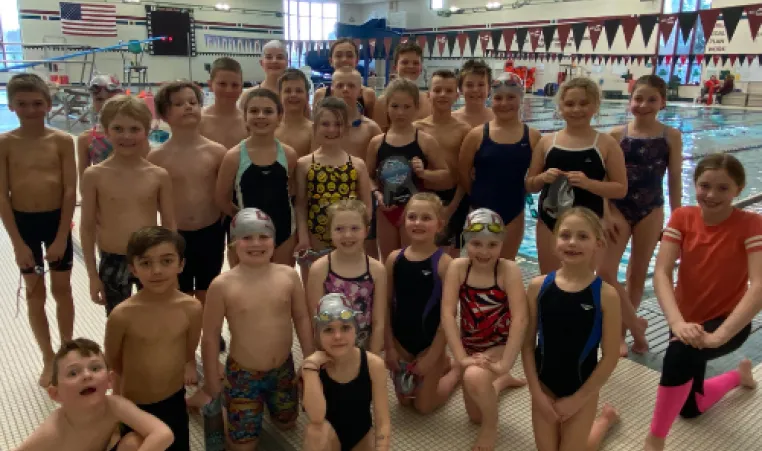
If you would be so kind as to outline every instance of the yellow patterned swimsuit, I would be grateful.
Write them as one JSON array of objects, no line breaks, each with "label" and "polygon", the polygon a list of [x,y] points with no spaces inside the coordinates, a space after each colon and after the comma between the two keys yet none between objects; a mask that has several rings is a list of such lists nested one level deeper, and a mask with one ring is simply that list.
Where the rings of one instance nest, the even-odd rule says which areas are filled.
[{"label": "yellow patterned swimsuit", "polygon": [[345,164],[341,166],[326,166],[316,162],[313,155],[311,164],[307,174],[307,204],[308,212],[307,223],[310,233],[316,235],[325,243],[330,243],[330,232],[327,226],[327,209],[330,205],[343,199],[358,199],[357,190],[358,176],[357,171],[352,164],[351,155]]}]

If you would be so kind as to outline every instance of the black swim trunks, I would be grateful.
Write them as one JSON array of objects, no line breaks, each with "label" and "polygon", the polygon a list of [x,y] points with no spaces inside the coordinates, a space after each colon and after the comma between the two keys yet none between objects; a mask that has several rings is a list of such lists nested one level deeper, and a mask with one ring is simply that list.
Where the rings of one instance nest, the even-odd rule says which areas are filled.
[{"label": "black swim trunks", "polygon": [[[183,387],[180,391],[161,401],[150,404],[136,404],[140,409],[154,416],[167,425],[174,435],[174,442],[166,451],[190,451],[189,417],[185,400],[185,388]],[[122,425],[121,430],[122,438],[133,430],[126,425]]]},{"label": "black swim trunks", "polygon": [[207,290],[213,279],[220,274],[224,263],[225,243],[225,231],[222,221],[218,220],[206,227],[193,231],[186,231],[178,230],[179,234],[184,238],[186,246],[185,255],[185,263],[182,273],[178,276],[180,292],[191,293],[197,290],[203,291]]},{"label": "black swim trunks", "polygon": [[98,273],[104,288],[104,292],[106,300],[106,310],[107,316],[120,303],[128,298],[132,295],[132,287],[134,283],[140,291],[142,287],[139,281],[131,272],[128,265],[127,257],[124,255],[105,252],[101,251]]},{"label": "black swim trunks", "polygon": [[[31,250],[34,257],[35,267],[20,269],[23,274],[43,273],[44,268],[43,244],[46,250],[53,244],[59,229],[61,218],[61,209],[44,212],[27,212],[13,211],[16,224],[23,241]],[[55,262],[48,262],[49,271],[71,271],[73,264],[73,249],[71,232],[69,232],[66,247],[62,258]]]}]

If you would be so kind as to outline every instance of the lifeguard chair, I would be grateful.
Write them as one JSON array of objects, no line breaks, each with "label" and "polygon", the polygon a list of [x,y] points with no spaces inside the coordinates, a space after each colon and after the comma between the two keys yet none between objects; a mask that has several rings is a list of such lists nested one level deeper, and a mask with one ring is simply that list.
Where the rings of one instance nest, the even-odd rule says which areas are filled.
[{"label": "lifeguard chair", "polygon": [[[128,90],[132,85],[133,81],[139,86],[147,86],[148,83],[147,72],[148,67],[142,64],[144,52],[143,44],[137,40],[129,40],[125,51],[121,52],[123,61],[124,77],[123,84]],[[128,54],[132,56],[132,60],[128,60]]]}]

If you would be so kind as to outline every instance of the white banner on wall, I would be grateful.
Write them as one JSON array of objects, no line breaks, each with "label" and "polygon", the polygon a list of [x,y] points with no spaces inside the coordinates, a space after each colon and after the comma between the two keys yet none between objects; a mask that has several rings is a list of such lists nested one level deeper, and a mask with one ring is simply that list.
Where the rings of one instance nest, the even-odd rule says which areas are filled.
[{"label": "white banner on wall", "polygon": [[212,51],[216,50],[234,53],[252,53],[256,54],[261,53],[262,41],[261,39],[244,38],[206,34],[204,36],[204,40],[207,50]]}]

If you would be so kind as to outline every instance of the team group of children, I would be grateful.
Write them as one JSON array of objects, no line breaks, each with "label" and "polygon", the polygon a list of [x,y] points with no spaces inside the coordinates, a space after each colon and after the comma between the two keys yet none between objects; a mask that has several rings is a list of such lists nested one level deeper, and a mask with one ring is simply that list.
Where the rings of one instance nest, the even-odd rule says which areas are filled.
[{"label": "team group of children", "polygon": [[[3,192],[0,211],[26,285],[29,320],[45,362],[39,382],[61,406],[21,445],[20,450],[189,450],[188,410],[221,403],[225,412],[227,450],[255,450],[266,410],[277,428],[292,429],[302,408],[308,418],[304,450],[389,450],[392,430],[387,395],[388,370],[400,403],[426,415],[446,403],[461,382],[468,419],[481,426],[473,450],[506,449],[498,440],[498,397],[504,389],[529,385],[536,445],[540,451],[596,450],[619,414],[607,404],[596,418],[600,390],[625,354],[624,331],[632,331],[635,352],[646,352],[645,321],[637,316],[649,262],[664,227],[663,179],[668,170],[671,217],[662,239],[652,282],[672,332],[645,450],[661,450],[676,416],[697,417],[735,386],[755,387],[748,359],[731,372],[704,381],[706,362],[737,349],[749,335],[751,318],[762,308],[762,219],[731,205],[745,185],[744,167],[731,155],[708,155],[693,172],[698,206],[681,207],[681,135],[656,119],[666,103],[666,86],[660,78],[646,75],[636,82],[629,105],[634,120],[604,135],[590,125],[601,104],[597,84],[583,77],[567,81],[558,92],[558,110],[566,126],[545,137],[522,122],[523,81],[510,73],[493,78],[484,62],[468,61],[457,76],[445,69],[433,73],[428,94],[418,91],[423,52],[412,42],[401,44],[393,56],[398,77],[377,100],[355,69],[359,51],[350,39],[339,39],[331,46],[332,86],[318,90],[309,115],[309,83],[302,72],[288,68],[285,46],[275,40],[263,47],[264,83],[242,93],[242,68],[228,57],[212,64],[210,87],[216,101],[202,110],[203,92],[191,82],[177,81],[162,86],[155,98],[155,113],[171,127],[171,139],[152,150],[147,142],[153,116],[142,101],[122,94],[117,79],[100,76],[90,86],[99,123],[77,139],[78,172],[73,138],[44,124],[52,103],[45,82],[31,74],[15,75],[8,85],[9,104],[22,126],[0,136]],[[74,312],[70,281],[73,258],[71,231],[78,178],[81,191],[81,243],[93,301],[106,307],[105,349],[85,338],[73,339]],[[525,289],[516,257],[524,232],[526,192],[540,192],[537,243],[541,273]],[[50,276],[62,346],[54,353],[44,308],[46,273]],[[617,281],[618,264],[630,237],[634,243],[625,286]],[[186,400],[185,386],[198,384],[195,350],[201,341],[204,385]],[[227,320],[231,338],[226,363],[219,362],[223,321]],[[302,367],[296,369],[291,349],[294,329],[302,350]],[[526,381],[510,375],[520,353]],[[461,92],[465,107],[451,112]],[[221,273],[227,247],[230,270]],[[676,289],[671,275],[680,258]]]}]

